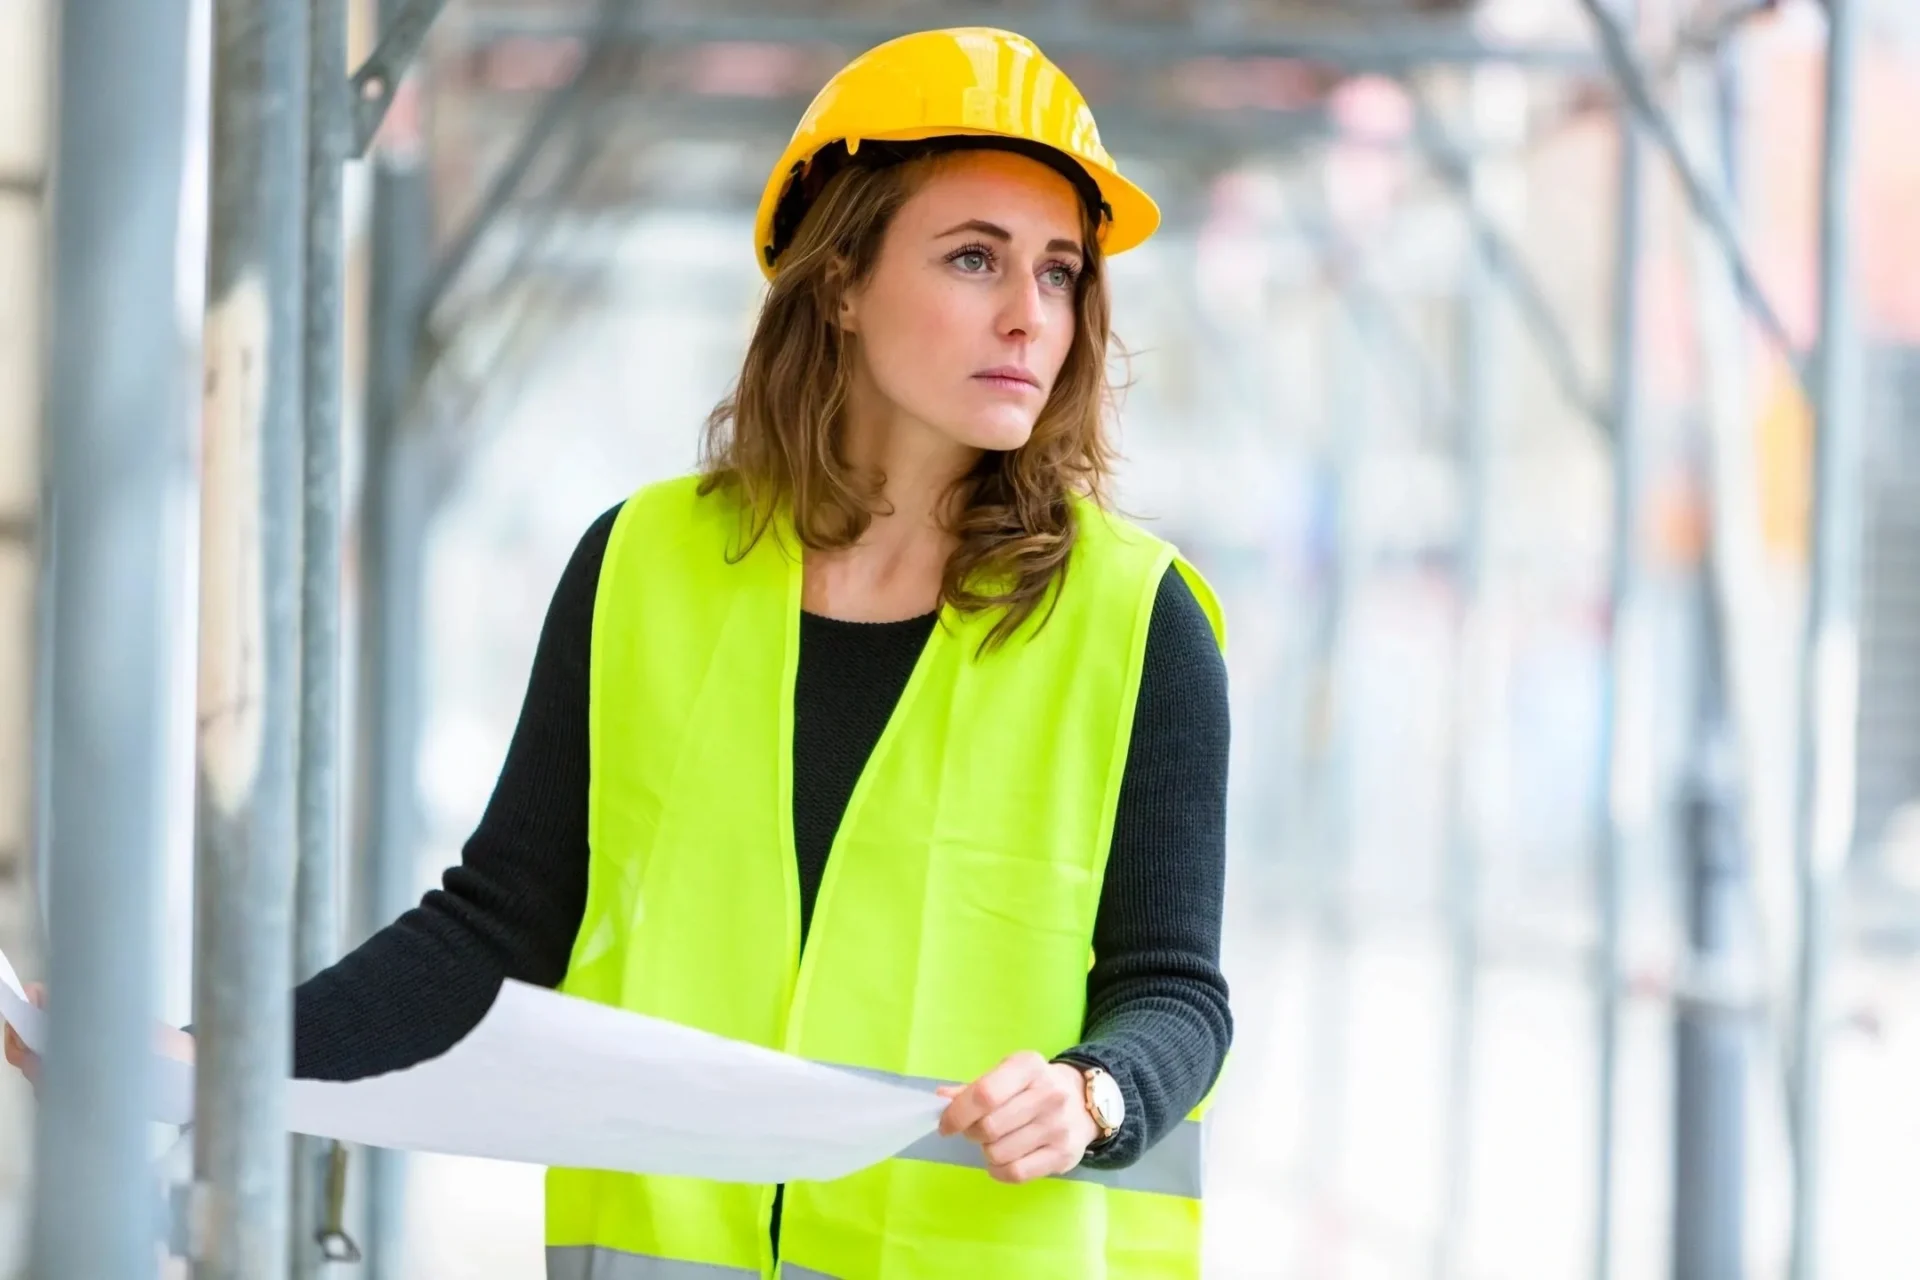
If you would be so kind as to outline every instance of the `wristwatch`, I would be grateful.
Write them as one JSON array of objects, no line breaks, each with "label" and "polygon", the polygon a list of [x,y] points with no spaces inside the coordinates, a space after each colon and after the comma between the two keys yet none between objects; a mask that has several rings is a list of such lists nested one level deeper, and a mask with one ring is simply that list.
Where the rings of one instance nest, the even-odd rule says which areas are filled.
[{"label": "wristwatch", "polygon": [[1099,1146],[1112,1139],[1122,1126],[1125,1119],[1125,1100],[1117,1081],[1105,1070],[1098,1066],[1075,1063],[1084,1077],[1086,1106],[1099,1131],[1099,1137],[1093,1145]]}]

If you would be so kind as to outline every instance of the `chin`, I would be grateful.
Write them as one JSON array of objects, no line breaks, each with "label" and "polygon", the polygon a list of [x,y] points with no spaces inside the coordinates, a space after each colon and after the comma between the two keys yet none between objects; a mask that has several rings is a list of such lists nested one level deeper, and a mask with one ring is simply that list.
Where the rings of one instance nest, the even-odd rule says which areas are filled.
[{"label": "chin", "polygon": [[948,424],[946,433],[957,442],[969,448],[995,452],[1008,452],[1019,449],[1031,439],[1034,422],[1024,418],[1014,420],[989,418]]}]

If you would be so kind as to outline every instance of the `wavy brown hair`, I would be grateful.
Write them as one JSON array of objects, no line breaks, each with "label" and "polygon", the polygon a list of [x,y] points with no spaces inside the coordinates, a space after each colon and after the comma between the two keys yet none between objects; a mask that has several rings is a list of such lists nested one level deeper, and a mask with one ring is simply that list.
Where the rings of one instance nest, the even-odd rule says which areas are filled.
[{"label": "wavy brown hair", "polygon": [[[881,508],[882,476],[859,474],[843,453],[843,422],[854,353],[836,319],[842,294],[870,278],[894,215],[950,152],[942,147],[907,149],[868,142],[821,180],[792,233],[759,314],[736,387],[708,418],[701,457],[702,495],[724,487],[740,497],[747,522],[741,556],[767,532],[783,502],[788,504],[797,539],[809,550],[833,550],[855,543]],[[1103,504],[1115,457],[1105,429],[1114,398],[1105,367],[1110,339],[1110,310],[1092,211],[1082,199],[1084,264],[1075,282],[1076,329],[1062,369],[1028,441],[1015,451],[988,451],[951,494],[958,545],[944,567],[940,599],[964,614],[1004,609],[982,648],[1004,644],[1063,582],[1077,533],[1071,498],[1077,494]]]}]

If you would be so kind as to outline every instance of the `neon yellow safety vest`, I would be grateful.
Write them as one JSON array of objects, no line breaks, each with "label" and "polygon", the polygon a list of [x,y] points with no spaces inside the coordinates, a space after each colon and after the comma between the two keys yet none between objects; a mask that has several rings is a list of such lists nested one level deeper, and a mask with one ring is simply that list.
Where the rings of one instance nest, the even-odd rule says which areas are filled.
[{"label": "neon yellow safety vest", "polygon": [[[803,954],[792,821],[791,735],[803,583],[798,546],[784,522],[742,557],[739,504],[685,478],[641,490],[617,516],[600,574],[591,645],[590,890],[562,991],[791,1053],[917,1082],[968,1082],[1020,1049],[1054,1054],[1081,1040],[1091,942],[1155,593],[1169,564],[1178,563],[1221,634],[1214,594],[1170,546],[1081,503],[1077,546],[1050,617],[1043,608],[1004,647],[977,653],[993,617],[944,610],[856,787],[832,846]],[[1201,1134],[1198,1111],[1133,1169],[1004,1185],[987,1176],[977,1144],[933,1136],[891,1160],[836,1182],[789,1184],[782,1206],[779,1275],[789,1280],[1180,1280],[1199,1275]],[[771,1187],[557,1168],[547,1177],[548,1280],[752,1280],[776,1275],[770,1239]]]}]

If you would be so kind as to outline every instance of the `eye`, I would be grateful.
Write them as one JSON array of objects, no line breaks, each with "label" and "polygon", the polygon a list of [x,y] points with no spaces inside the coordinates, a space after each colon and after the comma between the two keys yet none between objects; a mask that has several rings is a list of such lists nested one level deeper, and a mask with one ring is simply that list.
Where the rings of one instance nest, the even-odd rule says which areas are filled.
[{"label": "eye", "polygon": [[1072,287],[1078,275],[1078,270],[1069,264],[1057,262],[1046,267],[1042,276],[1051,287],[1064,290]]},{"label": "eye", "polygon": [[993,256],[990,250],[983,246],[974,245],[964,247],[948,255],[947,261],[959,267],[967,273],[976,274],[989,270],[993,264]]}]

